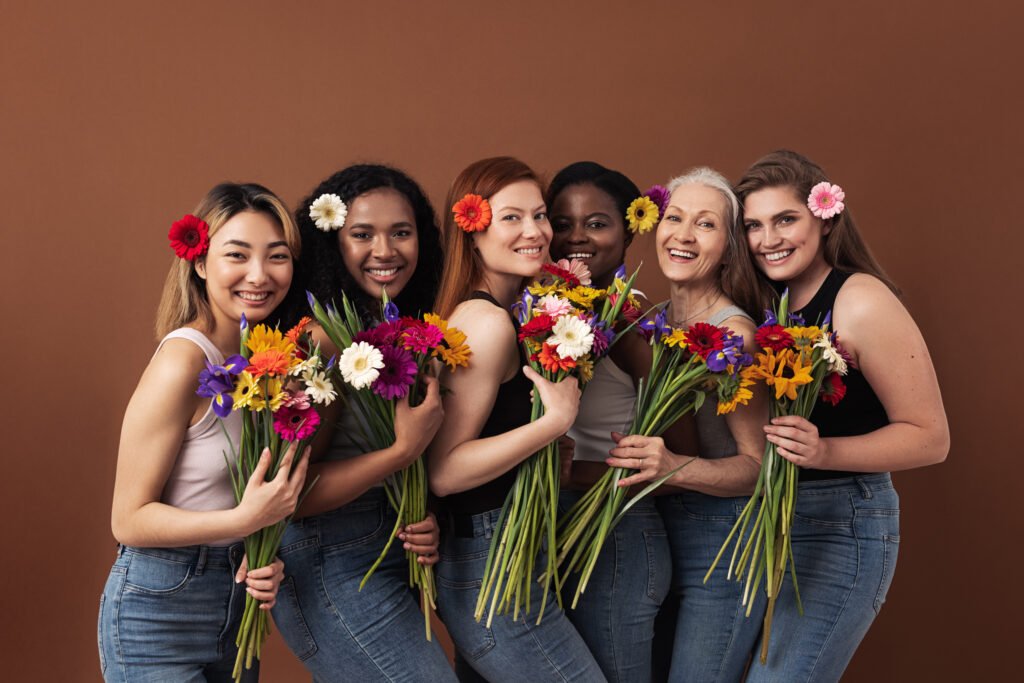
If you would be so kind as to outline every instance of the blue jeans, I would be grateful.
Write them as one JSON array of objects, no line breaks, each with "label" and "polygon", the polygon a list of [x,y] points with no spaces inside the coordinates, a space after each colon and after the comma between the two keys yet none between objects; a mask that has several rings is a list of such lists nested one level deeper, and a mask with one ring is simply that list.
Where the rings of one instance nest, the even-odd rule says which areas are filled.
[{"label": "blue jeans", "polygon": [[429,681],[438,683],[457,680],[438,641],[426,641],[424,619],[417,596],[408,585],[408,562],[401,542],[397,539],[362,591],[358,584],[383,549],[397,519],[382,489],[372,489],[351,503],[330,512],[294,521],[287,528],[279,555],[285,563],[285,576],[272,614],[285,643],[318,681]]},{"label": "blue jeans", "polygon": [[487,680],[496,683],[503,681],[541,683],[545,681],[599,683],[605,678],[583,640],[557,604],[553,590],[549,591],[544,617],[539,626],[535,622],[542,596],[540,587],[531,592],[530,616],[513,621],[512,614],[496,615],[489,629],[485,618],[477,623],[474,614],[491,538],[497,531],[499,509],[462,518],[470,530],[454,529],[442,534],[441,561],[437,566],[438,608],[441,617],[462,659]]},{"label": "blue jeans", "polygon": [[[100,602],[98,636],[101,670],[106,682],[172,681],[188,683],[230,681],[237,650],[235,641],[246,599],[245,584],[235,584],[234,577],[244,552],[241,543],[226,547],[193,546],[180,548],[140,548],[119,546],[117,558],[109,574]],[[244,673],[243,681],[254,682],[258,679],[258,662],[254,662],[253,668]]]},{"label": "blue jeans", "polygon": [[[785,580],[774,610],[767,666],[760,663],[760,643],[755,651],[747,682],[784,681],[789,683],[838,681],[884,602],[894,574],[899,544],[899,498],[888,473],[800,483],[792,534],[793,557],[804,614],[798,614],[790,579]],[[760,601],[762,614],[764,598],[761,590]]]},{"label": "blue jeans", "polygon": [[704,577],[747,501],[748,497],[723,498],[690,491],[657,498],[668,535],[672,558],[672,598],[677,604],[669,681],[731,682],[740,680],[761,628],[761,621],[756,610],[747,619],[742,601],[743,584],[727,578],[730,554],[726,553],[705,585]]},{"label": "blue jeans", "polygon": [[[568,616],[591,651],[608,680],[613,683],[649,683],[652,677],[651,660],[655,618],[670,588],[671,574],[671,558],[664,524],[652,498],[645,498],[631,508],[607,539],[588,583],[586,591],[582,593],[575,609],[570,608],[580,576],[577,572],[571,575],[563,586],[562,593]],[[560,506],[564,514],[581,496],[582,492],[565,490],[560,495]]]}]

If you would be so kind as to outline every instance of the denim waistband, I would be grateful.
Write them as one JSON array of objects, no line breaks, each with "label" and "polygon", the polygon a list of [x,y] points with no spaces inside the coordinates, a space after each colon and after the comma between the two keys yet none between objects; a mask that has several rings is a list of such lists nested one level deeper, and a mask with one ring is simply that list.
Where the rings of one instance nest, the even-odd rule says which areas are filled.
[{"label": "denim waistband", "polygon": [[801,493],[812,494],[818,492],[825,493],[833,490],[846,489],[853,489],[859,491],[863,497],[870,498],[873,491],[889,490],[894,488],[890,473],[883,472],[833,479],[806,481],[799,482],[798,489]]},{"label": "denim waistband", "polygon": [[188,564],[193,566],[197,574],[201,573],[206,568],[231,568],[238,566],[244,553],[244,545],[240,542],[227,546],[209,546],[203,545],[174,548],[150,547],[139,547],[119,545],[118,555],[131,554],[144,555],[182,564]]},{"label": "denim waistband", "polygon": [[445,525],[454,536],[464,538],[472,538],[484,536],[490,538],[497,527],[502,507],[487,511],[473,514],[449,513],[444,514]]}]

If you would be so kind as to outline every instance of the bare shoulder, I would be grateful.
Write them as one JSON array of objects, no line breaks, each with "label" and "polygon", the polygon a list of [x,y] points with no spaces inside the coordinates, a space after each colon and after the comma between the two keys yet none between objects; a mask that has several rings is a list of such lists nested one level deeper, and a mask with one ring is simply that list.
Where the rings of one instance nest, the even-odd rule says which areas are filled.
[{"label": "bare shoulder", "polygon": [[885,283],[872,275],[863,273],[855,273],[848,278],[841,288],[836,298],[833,314],[836,329],[858,327],[862,324],[874,320],[891,317],[909,319],[909,314],[899,299]]},{"label": "bare shoulder", "polygon": [[465,333],[472,355],[471,367],[486,367],[501,370],[507,367],[511,355],[515,353],[517,343],[515,329],[508,313],[487,301],[479,300],[470,300],[459,304],[449,319],[449,323]]},{"label": "bare shoulder", "polygon": [[199,346],[189,340],[178,338],[173,338],[164,342],[151,361],[144,375],[154,375],[161,381],[173,383],[178,383],[187,380],[195,382],[200,371],[204,368],[206,360],[205,354]]}]

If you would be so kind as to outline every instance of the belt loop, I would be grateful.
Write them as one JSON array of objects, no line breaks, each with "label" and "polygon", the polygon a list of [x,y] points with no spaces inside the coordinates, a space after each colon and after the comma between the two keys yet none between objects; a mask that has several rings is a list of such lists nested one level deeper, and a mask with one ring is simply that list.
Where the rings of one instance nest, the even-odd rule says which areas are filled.
[{"label": "belt loop", "polygon": [[862,498],[867,499],[873,499],[873,493],[869,485],[862,476],[858,476],[854,478],[859,487],[861,492]]},{"label": "belt loop", "polygon": [[125,545],[119,543],[118,546],[117,553],[117,557],[119,557],[123,556],[125,549]]},{"label": "belt loop", "polygon": [[200,545],[199,548],[195,571],[195,576],[199,576],[203,574],[203,571],[207,562],[208,546],[204,545]]}]

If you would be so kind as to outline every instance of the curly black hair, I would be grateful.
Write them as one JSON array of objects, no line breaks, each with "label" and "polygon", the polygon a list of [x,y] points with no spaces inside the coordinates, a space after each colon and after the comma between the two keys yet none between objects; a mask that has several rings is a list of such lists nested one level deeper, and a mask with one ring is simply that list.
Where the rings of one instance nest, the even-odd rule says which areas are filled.
[{"label": "curly black hair", "polygon": [[[568,187],[583,184],[590,184],[595,186],[613,199],[625,224],[625,218],[629,205],[640,195],[640,191],[634,182],[619,171],[609,169],[598,163],[590,161],[580,161],[568,165],[557,173],[548,186],[546,200],[547,205],[550,209],[558,195]],[[633,235],[626,226],[626,246],[631,242]]]},{"label": "curly black hair", "polygon": [[296,211],[296,220],[302,239],[301,258],[297,261],[291,288],[286,299],[275,313],[284,328],[292,326],[304,315],[309,315],[306,291],[310,292],[322,302],[340,301],[343,291],[354,304],[365,321],[380,318],[380,302],[366,293],[354,280],[344,264],[338,245],[336,232],[318,230],[309,214],[311,204],[323,194],[337,194],[348,206],[358,196],[379,188],[391,188],[402,194],[408,201],[413,210],[418,241],[418,254],[416,268],[410,280],[394,301],[403,315],[415,315],[431,310],[438,290],[443,259],[439,230],[434,209],[419,185],[403,172],[391,167],[375,164],[357,164],[337,172],[319,184],[302,202]]}]

